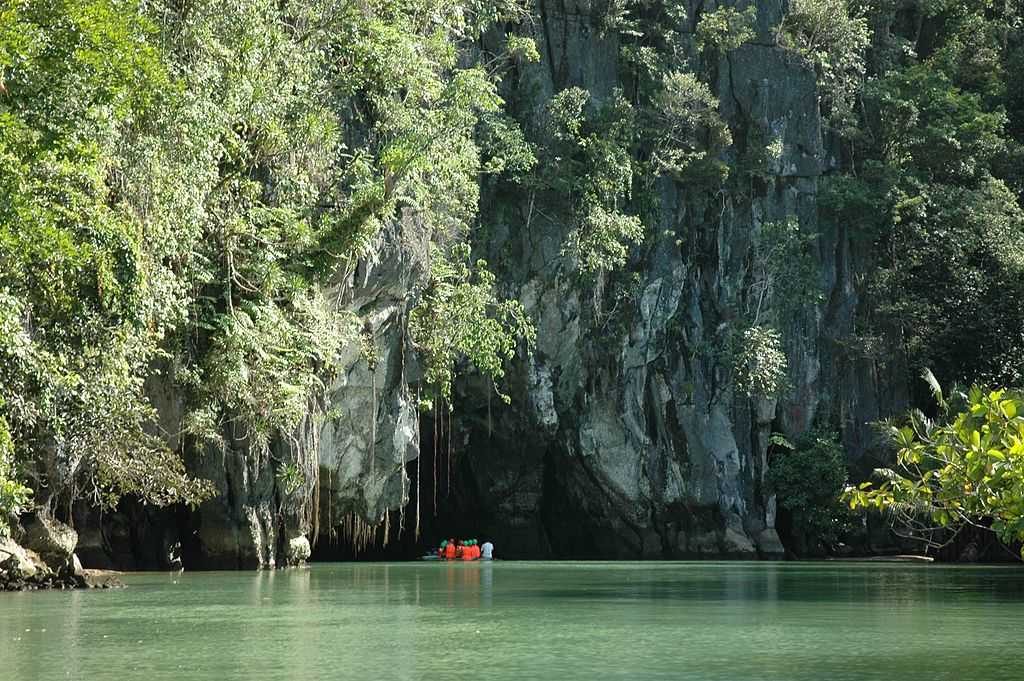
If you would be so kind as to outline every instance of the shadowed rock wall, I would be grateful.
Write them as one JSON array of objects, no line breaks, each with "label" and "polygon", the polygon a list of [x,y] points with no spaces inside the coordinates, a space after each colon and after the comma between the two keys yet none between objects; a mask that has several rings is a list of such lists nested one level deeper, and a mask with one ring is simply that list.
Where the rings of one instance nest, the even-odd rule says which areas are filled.
[{"label": "shadowed rock wall", "polygon": [[[775,528],[775,500],[764,485],[768,439],[773,430],[795,437],[818,419],[841,425],[854,458],[871,442],[863,424],[880,414],[870,371],[849,358],[842,341],[851,333],[857,298],[852,279],[853,256],[843,227],[818,223],[818,179],[836,164],[826,149],[814,70],[796,55],[776,45],[773,29],[781,18],[783,2],[758,2],[758,37],[707,67],[735,143],[724,154],[733,172],[723,187],[712,190],[666,179],[659,180],[657,213],[646,244],[626,268],[635,278],[623,297],[612,296],[612,278],[580,279],[562,250],[573,221],[560,197],[526,196],[506,186],[494,187],[483,222],[490,229],[483,254],[500,272],[505,294],[522,299],[538,328],[536,352],[515,371],[512,406],[486,399],[487,386],[463,382],[456,411],[466,475],[472,475],[489,532],[509,555],[616,557],[781,556],[782,550]],[[763,301],[751,283],[763,225],[795,219],[804,233],[814,234],[818,299],[786,316],[782,329],[791,385],[780,399],[750,399],[732,389],[723,352],[728,330],[739,315],[756,307],[767,317],[785,294],[785,282]],[[617,88],[628,89],[615,36],[601,35],[595,18],[602,8],[586,2],[543,2],[532,34],[542,52],[541,63],[524,67],[511,82],[507,96],[524,127],[540,118],[553,94],[571,85],[588,89],[596,106]],[[755,175],[737,170],[770,142],[781,143],[781,153]],[[691,2],[687,21],[716,7],[714,2]]]}]

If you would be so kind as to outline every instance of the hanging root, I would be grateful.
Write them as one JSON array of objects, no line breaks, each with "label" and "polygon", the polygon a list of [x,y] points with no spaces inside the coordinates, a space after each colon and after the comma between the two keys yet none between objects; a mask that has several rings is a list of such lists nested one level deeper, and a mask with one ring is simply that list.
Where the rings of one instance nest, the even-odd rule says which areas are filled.
[{"label": "hanging root", "polygon": [[407,495],[408,491],[406,488],[407,475],[405,474],[404,463],[403,464],[399,471],[401,487],[401,502],[399,508],[399,524],[398,535],[400,536],[404,534],[405,526],[405,509],[407,501]]},{"label": "hanging root", "polygon": [[[339,527],[340,531],[340,538],[342,542],[352,548],[355,556],[371,547],[387,547],[390,540],[390,511],[386,510],[383,515],[381,521],[377,523],[368,523],[359,515],[355,513],[347,513],[341,519]],[[377,531],[383,529],[382,535]]]},{"label": "hanging root", "polygon": [[[418,541],[420,537],[421,527],[421,467],[422,453],[417,455],[417,466],[416,473],[417,477],[415,526],[415,540]],[[417,414],[417,420],[420,418]]]},{"label": "hanging root", "polygon": [[451,495],[451,480],[453,451],[452,444],[452,412],[451,407],[449,404],[447,414],[447,472],[448,476],[447,485],[447,494]]}]

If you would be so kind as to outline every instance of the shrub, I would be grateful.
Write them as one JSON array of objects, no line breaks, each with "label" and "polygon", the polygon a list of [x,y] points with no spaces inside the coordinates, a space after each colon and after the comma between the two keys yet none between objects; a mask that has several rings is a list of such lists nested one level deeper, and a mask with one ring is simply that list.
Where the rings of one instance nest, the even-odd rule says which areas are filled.
[{"label": "shrub", "polygon": [[776,495],[779,508],[788,518],[789,534],[797,553],[819,553],[835,546],[850,527],[850,513],[838,500],[848,480],[843,450],[833,433],[813,431],[799,438],[794,445],[779,436],[773,438],[774,452],[770,459],[767,479],[769,490]]}]

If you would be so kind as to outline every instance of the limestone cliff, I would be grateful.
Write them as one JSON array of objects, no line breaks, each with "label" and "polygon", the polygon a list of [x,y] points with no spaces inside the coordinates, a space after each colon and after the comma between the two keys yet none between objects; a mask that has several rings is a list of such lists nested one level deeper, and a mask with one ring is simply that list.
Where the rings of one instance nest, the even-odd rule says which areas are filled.
[{"label": "limestone cliff", "polygon": [[[886,412],[880,403],[900,403],[899,394],[883,397],[869,366],[846,352],[858,299],[854,279],[858,260],[843,226],[819,221],[818,180],[837,164],[823,130],[815,72],[801,57],[777,44],[775,29],[786,10],[786,0],[758,0],[755,38],[702,67],[734,139],[721,158],[732,170],[726,183],[711,189],[663,177],[653,186],[658,205],[643,245],[634,250],[623,276],[580,277],[564,247],[573,221],[564,202],[555,194],[530,195],[505,182],[485,185],[479,249],[498,274],[502,293],[522,301],[537,326],[537,348],[509,367],[510,406],[491,398],[492,388],[469,374],[457,385],[452,435],[457,493],[446,503],[474,517],[475,532],[493,537],[505,555],[628,558],[717,556],[776,557],[784,552],[775,530],[775,500],[764,487],[769,436],[774,431],[796,436],[820,416],[839,426],[854,458],[870,444],[865,424]],[[215,482],[218,495],[193,512],[82,517],[80,549],[98,566],[167,566],[180,551],[188,567],[255,567],[302,561],[316,542],[364,541],[412,498],[406,465],[421,453],[416,360],[407,340],[406,319],[426,276],[427,243],[414,219],[406,216],[380,234],[370,255],[334,281],[333,294],[362,321],[362,348],[354,344],[330,389],[330,403],[263,455],[250,452],[229,432],[224,447],[187,453],[190,470]],[[525,129],[541,118],[552,96],[570,86],[585,87],[596,107],[630,82],[616,34],[600,27],[605,6],[583,0],[539,0],[533,19],[516,28],[534,39],[542,55],[538,64],[522,64],[503,83],[510,111]],[[780,320],[790,385],[777,398],[751,397],[735,389],[724,351],[737,318],[751,311]],[[768,291],[757,283],[766,225],[791,221],[813,237],[814,299],[781,316],[789,295],[784,282]],[[679,31],[691,41],[700,16],[722,3],[689,0]],[[174,394],[157,386],[153,391],[168,434],[178,432]],[[293,463],[303,472],[301,488],[288,494],[274,472]],[[767,145],[776,150],[754,173],[737,171]]]},{"label": "limestone cliff", "polygon": [[[783,552],[775,528],[775,500],[764,488],[768,439],[773,429],[792,436],[806,430],[821,413],[848,426],[844,434],[854,456],[864,449],[868,435],[859,425],[878,415],[870,375],[848,358],[842,341],[850,331],[857,298],[852,279],[855,265],[844,228],[818,222],[817,181],[834,166],[824,138],[814,69],[797,55],[776,45],[774,33],[786,3],[759,1],[757,37],[711,65],[715,90],[735,144],[724,153],[733,171],[725,185],[713,191],[664,178],[657,184],[659,210],[642,251],[626,267],[637,276],[623,296],[610,295],[611,281],[601,277],[581,283],[563,249],[571,219],[559,202],[496,190],[483,221],[490,231],[484,256],[501,266],[506,292],[523,300],[538,326],[538,345],[532,357],[517,368],[512,406],[486,403],[481,389],[465,384],[456,410],[462,431],[463,471],[472,477],[492,532],[509,552],[535,555],[606,557],[778,556]],[[727,330],[739,314],[756,306],[765,315],[787,295],[784,285],[761,301],[762,289],[752,285],[764,224],[794,219],[814,240],[815,298],[786,318],[783,334],[790,384],[778,399],[751,399],[730,387],[721,351]],[[587,2],[542,2],[532,33],[543,59],[519,73],[508,94],[523,125],[540,116],[551,95],[569,86],[584,87],[597,103],[626,85],[615,36],[603,35],[595,21],[603,9]],[[754,139],[782,149],[756,177],[736,170],[750,155]],[[715,2],[689,2],[688,21],[715,8]]]},{"label": "limestone cliff", "polygon": [[[398,511],[409,499],[409,485],[404,465],[419,454],[418,410],[410,385],[417,379],[415,358],[405,343],[405,318],[426,275],[427,245],[422,227],[409,217],[392,223],[379,235],[367,256],[332,281],[332,295],[361,321],[360,341],[351,344],[329,389],[329,404],[317,406],[294,432],[273,442],[268,452],[250,447],[242,423],[225,431],[222,444],[197,447],[174,434],[182,432],[182,397],[172,386],[155,380],[148,389],[160,416],[160,430],[170,446],[184,453],[189,471],[214,483],[217,494],[194,510],[158,510],[124,501],[115,513],[102,514],[82,503],[76,507],[76,525],[80,531],[78,552],[87,567],[225,569],[284,566],[307,560],[315,541],[341,543],[370,538],[353,536],[385,523],[387,511]],[[295,466],[301,473],[301,485],[290,492],[277,474],[284,466]]]}]

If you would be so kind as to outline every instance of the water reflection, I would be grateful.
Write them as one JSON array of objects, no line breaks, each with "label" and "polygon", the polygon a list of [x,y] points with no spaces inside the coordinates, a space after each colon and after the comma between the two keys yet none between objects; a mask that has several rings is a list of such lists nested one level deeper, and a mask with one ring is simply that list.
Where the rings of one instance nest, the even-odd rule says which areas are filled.
[{"label": "water reflection", "polygon": [[868,564],[519,563],[321,565],[299,571],[129,575],[130,588],[119,592],[0,594],[0,681],[55,678],[189,680],[194,679],[428,679],[485,675],[497,679],[556,678],[561,679],[656,678],[708,681],[927,680],[972,678],[998,680],[1020,678],[1006,651],[1016,651],[1016,626],[1024,612],[1024,572],[1012,569],[969,569]]}]

